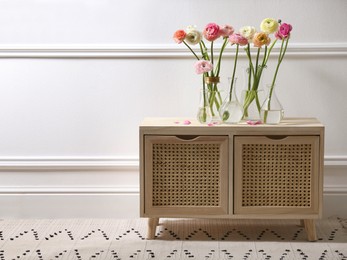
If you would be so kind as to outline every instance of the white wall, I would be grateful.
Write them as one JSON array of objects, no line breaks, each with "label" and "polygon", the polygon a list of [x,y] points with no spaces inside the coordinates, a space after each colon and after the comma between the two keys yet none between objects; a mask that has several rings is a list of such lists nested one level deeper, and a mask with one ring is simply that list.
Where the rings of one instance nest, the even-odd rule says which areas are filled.
[{"label": "white wall", "polygon": [[[69,1],[65,0],[0,0],[0,213],[0,217],[137,217],[139,204],[138,193],[138,126],[144,116],[173,116],[194,117],[197,108],[200,77],[196,76],[192,67],[194,60],[184,46],[178,46],[171,40],[174,30],[194,24],[201,28],[209,22],[228,23],[237,28],[247,24],[257,26],[264,17],[278,17],[294,26],[289,48],[278,78],[278,95],[284,105],[286,116],[311,116],[319,118],[326,126],[325,167],[325,216],[336,214],[347,215],[347,210],[340,205],[347,197],[347,142],[345,138],[347,127],[346,119],[347,73],[347,36],[343,27],[347,22],[347,0],[294,1],[218,0],[165,1],[153,0],[142,1],[82,0]],[[233,52],[230,48],[226,51],[222,74],[224,83],[231,70]],[[240,60],[238,88],[242,88],[242,68],[246,61],[243,55]],[[269,67],[263,83],[268,83],[273,68]]]}]

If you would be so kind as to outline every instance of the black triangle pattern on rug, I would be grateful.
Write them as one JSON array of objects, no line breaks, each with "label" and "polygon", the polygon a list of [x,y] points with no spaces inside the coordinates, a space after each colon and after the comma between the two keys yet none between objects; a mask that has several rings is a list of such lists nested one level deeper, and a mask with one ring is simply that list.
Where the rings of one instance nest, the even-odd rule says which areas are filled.
[{"label": "black triangle pattern on rug", "polygon": [[[296,230],[292,230],[288,237],[282,236],[280,232],[268,228],[255,230],[249,234],[245,234],[244,231],[233,228],[233,229],[227,231],[219,236],[213,236],[207,231],[200,228],[189,233],[189,234],[181,236],[173,231],[166,228],[157,232],[155,238],[165,240],[199,240],[244,241],[256,240],[261,241],[294,241],[298,240],[301,241],[306,239],[306,235],[304,229],[299,226]],[[45,240],[53,240],[60,236],[70,240],[74,240],[73,232],[69,231],[65,230],[58,230],[44,237]],[[338,234],[345,231],[341,228],[334,228],[324,237],[318,237],[318,241],[335,241]],[[130,230],[126,230],[122,233],[112,238],[112,239],[121,240],[133,232],[140,240],[144,240],[145,236],[139,231],[132,228]],[[84,240],[93,239],[93,234],[100,233],[105,240],[110,240],[107,234],[107,231],[100,229],[92,230],[83,236],[77,239]],[[14,241],[26,236],[26,237],[30,237],[31,233],[27,231],[23,231],[8,239]],[[31,238],[36,240],[40,240],[38,232],[33,230]],[[2,235],[1,240],[6,240]]]},{"label": "black triangle pattern on rug", "polygon": [[164,260],[193,259],[205,260],[242,259],[275,259],[292,260],[299,259],[306,260],[311,259],[328,260],[332,259],[347,260],[347,243],[346,220],[337,218],[317,221],[317,233],[319,238],[318,242],[307,242],[304,228],[298,225],[299,221],[289,220],[268,221],[234,220],[219,219],[213,220],[189,219],[162,219],[154,240],[146,240],[147,224],[147,219],[121,220],[114,219],[58,220],[8,220],[0,221],[0,260],[32,260],[36,259],[45,260],[55,259],[60,260],[114,259],[118,260],[131,259],[143,260],[154,259]]},{"label": "black triangle pattern on rug", "polygon": [[287,249],[275,252],[272,250],[267,251],[263,249],[256,251],[250,249],[240,253],[233,250],[217,250],[211,249],[202,255],[187,249],[175,249],[167,251],[160,251],[160,257],[156,250],[147,249],[143,251],[144,250],[135,249],[126,253],[117,251],[110,248],[101,250],[97,249],[92,252],[82,249],[72,249],[57,251],[53,254],[45,254],[42,250],[38,249],[34,250],[35,251],[17,249],[17,252],[10,257],[7,258],[4,250],[0,250],[0,260],[11,259],[82,259],[113,259],[117,260],[128,259],[165,259],[169,260],[180,259],[204,259],[208,260],[213,259],[278,259],[283,260],[287,259],[291,260],[295,259],[308,260],[306,259],[328,260],[337,259],[346,260],[347,256],[339,250],[332,251],[330,247],[322,248],[318,251],[316,250],[314,259],[312,256],[313,252],[303,250],[299,248],[295,249]]},{"label": "black triangle pattern on rug", "polygon": [[[298,225],[298,221],[275,221],[277,220],[263,222],[245,221],[240,220],[238,221],[223,220],[218,220],[222,223],[212,223],[215,221],[206,221],[202,228],[194,224],[195,220],[182,220],[172,220],[164,221],[156,234],[155,238],[163,240],[200,240],[235,241],[286,241],[290,242],[299,241],[306,241],[307,239],[304,227]],[[331,225],[327,226],[327,223],[318,225],[317,227],[318,241],[339,241],[341,235],[344,242],[344,240],[347,229],[342,225],[342,219],[336,219],[335,226]]]}]

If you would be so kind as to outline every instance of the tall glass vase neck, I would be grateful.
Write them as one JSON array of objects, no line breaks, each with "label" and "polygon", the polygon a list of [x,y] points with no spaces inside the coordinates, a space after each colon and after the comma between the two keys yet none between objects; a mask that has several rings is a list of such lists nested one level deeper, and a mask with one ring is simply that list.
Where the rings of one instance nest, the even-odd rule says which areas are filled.
[{"label": "tall glass vase neck", "polygon": [[262,73],[258,71],[257,75],[254,75],[255,72],[248,67],[243,69],[244,73],[244,90],[249,90],[247,91],[254,90],[263,89],[262,74]]}]

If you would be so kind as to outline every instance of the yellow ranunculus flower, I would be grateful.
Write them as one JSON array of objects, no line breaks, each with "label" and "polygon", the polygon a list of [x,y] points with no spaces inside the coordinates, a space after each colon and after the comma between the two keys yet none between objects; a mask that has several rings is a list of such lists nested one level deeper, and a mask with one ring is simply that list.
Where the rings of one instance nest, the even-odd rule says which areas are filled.
[{"label": "yellow ranunculus flower", "polygon": [[260,27],[261,31],[266,33],[269,34],[273,33],[277,31],[279,25],[277,21],[278,20],[276,20],[272,18],[266,18],[261,22]]}]

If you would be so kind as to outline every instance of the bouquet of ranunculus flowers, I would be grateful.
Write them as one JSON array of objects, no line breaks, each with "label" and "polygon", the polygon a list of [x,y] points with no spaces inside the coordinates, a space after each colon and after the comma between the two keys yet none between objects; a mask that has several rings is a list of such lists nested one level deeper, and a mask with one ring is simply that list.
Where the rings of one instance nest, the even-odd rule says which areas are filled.
[{"label": "bouquet of ranunculus flowers", "polygon": [[[224,50],[228,42],[228,37],[233,34],[234,30],[232,26],[228,25],[220,26],[214,23],[208,23],[205,27],[202,32],[198,31],[195,26],[189,26],[184,30],[178,30],[175,32],[173,37],[177,44],[184,43],[193,54],[197,60],[195,64],[195,70],[197,74],[203,74],[202,81],[203,88],[202,91],[202,104],[198,112],[198,118],[200,122],[210,122],[216,116],[217,116],[222,102],[222,98],[218,88],[221,63]],[[221,47],[218,58],[215,58],[214,53],[214,42],[220,38],[224,39]],[[200,52],[199,56],[189,45],[199,45]],[[207,48],[203,38],[210,42],[210,49]]]},{"label": "bouquet of ranunculus flowers", "polygon": [[[285,23],[281,24],[281,21],[270,18],[266,18],[261,22],[259,33],[253,26],[245,26],[240,29],[238,33],[234,33],[233,27],[229,25],[221,27],[214,23],[208,23],[201,34],[195,27],[190,26],[185,30],[179,30],[174,33],[174,40],[178,43],[184,43],[193,54],[197,60],[195,64],[195,69],[197,74],[203,74],[203,110],[199,109],[198,118],[200,122],[205,122],[209,121],[209,114],[215,115],[214,105],[220,113],[222,120],[226,122],[234,111],[225,110],[227,106],[222,106],[222,100],[217,85],[219,78],[222,55],[226,47],[228,42],[236,46],[236,51],[234,61],[234,65],[230,82],[230,90],[225,102],[230,102],[232,95],[233,88],[239,51],[239,46],[244,46],[249,65],[247,70],[248,74],[247,81],[246,94],[243,101],[243,110],[242,117],[247,119],[249,107],[254,101],[258,111],[259,119],[261,106],[257,92],[263,71],[266,67],[272,50],[275,44],[278,40],[282,40],[277,64],[267,100],[263,105],[266,111],[271,110],[271,99],[278,71],[287,49],[289,39],[292,26]],[[214,61],[213,44],[219,38],[224,38],[216,64]],[[200,56],[188,45],[197,45],[198,44],[201,52]],[[211,42],[210,54],[203,40],[203,36],[206,40]],[[252,58],[251,49],[252,42],[256,50],[256,56]],[[270,34],[274,34],[275,38],[271,45]],[[263,120],[266,123],[268,112],[265,112]],[[260,53],[263,48],[263,54]]]},{"label": "bouquet of ranunculus flowers", "polygon": [[[263,70],[267,65],[271,52],[278,39],[282,41],[282,42],[279,54],[278,62],[271,86],[269,91],[272,93],[275,83],[279,67],[282,61],[286,51],[291,29],[292,31],[292,26],[285,23],[281,24],[280,20],[276,20],[272,18],[265,18],[260,25],[260,32],[257,32],[255,28],[251,26],[245,26],[240,29],[240,34],[247,38],[249,42],[245,48],[245,51],[249,61],[247,87],[244,99],[244,117],[248,118],[248,108],[254,101],[257,108],[257,113],[256,117],[260,117],[261,104],[259,100],[258,91],[260,81],[262,76]],[[250,45],[251,42],[256,49],[256,54],[254,62],[252,60]],[[271,40],[270,35],[274,33],[275,39],[270,46]],[[263,54],[261,58],[261,50],[263,46]],[[266,123],[266,117],[265,120],[263,118],[264,123]],[[250,118],[254,120],[258,118]]]}]

